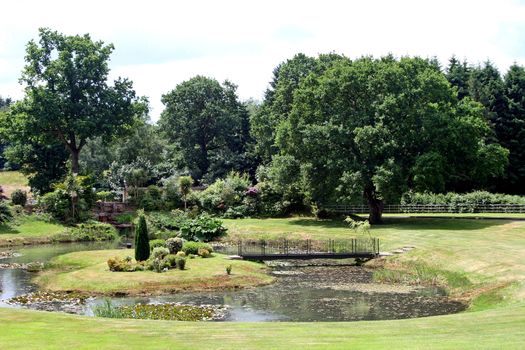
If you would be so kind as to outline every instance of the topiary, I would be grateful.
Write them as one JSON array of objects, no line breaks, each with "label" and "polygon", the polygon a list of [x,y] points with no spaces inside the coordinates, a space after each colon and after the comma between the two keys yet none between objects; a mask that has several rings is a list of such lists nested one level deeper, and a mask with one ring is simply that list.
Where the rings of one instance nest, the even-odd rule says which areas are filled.
[{"label": "topiary", "polygon": [[182,248],[184,242],[183,241],[181,238],[176,237],[174,238],[170,238],[166,240],[165,244],[166,246],[169,250],[170,254],[177,254]]},{"label": "topiary", "polygon": [[24,191],[20,189],[15,189],[11,194],[11,201],[13,205],[16,205],[25,206],[27,202],[27,193]]},{"label": "topiary", "polygon": [[140,214],[139,221],[135,233],[135,260],[140,261],[144,261],[149,259],[150,253],[148,230],[145,218],[143,214]]}]

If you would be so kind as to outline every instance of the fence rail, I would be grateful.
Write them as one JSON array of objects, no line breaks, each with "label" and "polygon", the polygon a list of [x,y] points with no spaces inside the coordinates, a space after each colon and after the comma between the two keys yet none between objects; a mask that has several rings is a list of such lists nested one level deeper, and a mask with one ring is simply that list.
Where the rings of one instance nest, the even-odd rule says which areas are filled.
[{"label": "fence rail", "polygon": [[218,252],[231,255],[238,255],[246,259],[260,260],[281,259],[304,259],[327,258],[371,258],[376,257],[379,253],[379,239],[375,238],[352,238],[344,240],[290,240],[286,239],[278,240],[242,240],[226,245],[218,247],[214,250]]},{"label": "fence rail", "polygon": [[[427,205],[385,205],[383,209],[383,213],[525,213],[525,204],[458,204],[436,205],[431,204]],[[366,205],[328,205],[323,207],[330,212],[347,214],[350,213],[368,213],[370,208]]]}]

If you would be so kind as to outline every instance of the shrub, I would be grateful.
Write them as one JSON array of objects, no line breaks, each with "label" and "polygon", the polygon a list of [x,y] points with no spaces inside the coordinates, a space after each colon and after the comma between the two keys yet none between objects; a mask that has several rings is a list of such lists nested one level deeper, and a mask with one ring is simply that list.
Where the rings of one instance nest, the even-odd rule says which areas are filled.
[{"label": "shrub", "polygon": [[138,261],[143,261],[148,260],[150,253],[148,230],[145,218],[142,213],[139,217],[139,221],[136,229],[135,236],[135,259]]},{"label": "shrub", "polygon": [[113,240],[118,238],[118,232],[112,225],[103,223],[93,222],[79,224],[68,231],[72,241],[98,241]]},{"label": "shrub", "polygon": [[3,224],[9,222],[13,217],[13,216],[9,207],[5,202],[1,201],[0,202],[0,224]]},{"label": "shrub", "polygon": [[228,265],[227,267],[226,265],[226,271],[227,275],[231,275],[232,269],[232,265]]},{"label": "shrub", "polygon": [[[39,206],[45,211],[51,214],[57,220],[68,223],[75,223],[89,219],[91,215],[90,211],[95,201],[95,195],[93,191],[93,182],[91,178],[86,176],[75,176],[69,173],[64,182],[54,185],[54,191],[47,193],[39,198]],[[73,197],[73,193],[76,193],[76,197]]]},{"label": "shrub", "polygon": [[3,201],[7,199],[7,198],[4,194],[4,190],[2,186],[0,186],[0,201]]},{"label": "shrub", "polygon": [[180,251],[176,253],[176,256],[186,257],[186,253],[184,251]]},{"label": "shrub", "polygon": [[146,190],[140,200],[139,206],[145,210],[150,211],[157,210],[161,209],[163,205],[162,198],[162,192],[159,187],[154,185],[150,185]]},{"label": "shrub", "polygon": [[184,257],[178,256],[176,259],[176,265],[179,270],[184,270],[185,268],[186,262],[186,258]]},{"label": "shrub", "polygon": [[177,255],[170,254],[166,256],[165,259],[168,263],[170,267],[174,268],[176,267],[176,263]]},{"label": "shrub", "polygon": [[179,185],[179,176],[172,176],[164,181],[164,194],[163,198],[166,208],[171,210],[183,206],[183,201],[182,196],[180,192]]},{"label": "shrub", "polygon": [[131,272],[136,271],[137,268],[133,264],[131,259],[124,259],[124,260],[118,257],[114,257],[107,260],[107,264],[110,271],[115,272]]},{"label": "shrub", "polygon": [[211,253],[206,249],[201,247],[201,248],[198,249],[197,255],[198,255],[203,258],[207,258],[211,256]]},{"label": "shrub", "polygon": [[525,204],[525,196],[508,195],[504,194],[491,193],[484,191],[477,191],[469,193],[461,194],[449,192],[445,194],[423,193],[408,192],[403,195],[401,199],[401,205],[406,206],[408,211],[415,210],[409,207],[413,205],[437,205],[444,206],[446,211],[451,212],[475,212],[479,211],[480,206],[500,204]]},{"label": "shrub", "polygon": [[160,237],[173,236],[177,234],[181,227],[185,225],[190,220],[187,215],[187,214],[180,210],[175,210],[168,214],[160,212],[151,212],[146,215],[148,226],[151,230],[151,234],[156,237]]},{"label": "shrub", "polygon": [[13,205],[16,205],[25,206],[27,202],[27,193],[24,191],[20,189],[15,189],[11,194],[11,201]]},{"label": "shrub", "polygon": [[96,193],[96,199],[99,201],[107,202],[108,201],[113,201],[115,198],[115,194],[109,191],[101,191]]},{"label": "shrub", "polygon": [[174,238],[170,238],[166,240],[166,246],[169,250],[170,254],[176,254],[181,250],[183,245],[183,241],[181,238],[175,237]]},{"label": "shrub", "polygon": [[182,248],[181,250],[187,255],[188,255],[192,254],[197,255],[200,248],[205,249],[210,253],[214,252],[213,251],[213,248],[208,244],[200,242],[189,241],[184,243]]},{"label": "shrub", "polygon": [[181,235],[184,239],[192,241],[209,241],[225,236],[228,230],[222,225],[222,221],[218,219],[214,218],[207,214],[202,214],[198,217],[188,222],[183,226],[181,227],[180,232]]},{"label": "shrub", "polygon": [[134,219],[134,215],[131,213],[122,213],[124,214],[120,214],[115,217],[116,222],[120,224],[128,223],[132,223]]},{"label": "shrub", "polygon": [[158,247],[166,247],[166,241],[162,239],[156,239],[154,240],[149,240],[150,250],[152,250]]},{"label": "shrub", "polygon": [[164,247],[157,247],[153,249],[152,254],[152,258],[161,260],[170,253],[168,249]]}]

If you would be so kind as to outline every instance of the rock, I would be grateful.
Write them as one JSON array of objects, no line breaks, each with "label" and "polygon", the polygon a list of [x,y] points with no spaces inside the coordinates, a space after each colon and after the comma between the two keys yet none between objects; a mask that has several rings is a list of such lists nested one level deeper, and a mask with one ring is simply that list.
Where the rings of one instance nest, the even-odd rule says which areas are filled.
[{"label": "rock", "polygon": [[396,254],[400,254],[404,253],[404,250],[400,249],[395,249],[397,250],[392,250],[391,253]]},{"label": "rock", "polygon": [[379,252],[379,256],[381,257],[386,256],[392,256],[393,254],[389,252]]}]

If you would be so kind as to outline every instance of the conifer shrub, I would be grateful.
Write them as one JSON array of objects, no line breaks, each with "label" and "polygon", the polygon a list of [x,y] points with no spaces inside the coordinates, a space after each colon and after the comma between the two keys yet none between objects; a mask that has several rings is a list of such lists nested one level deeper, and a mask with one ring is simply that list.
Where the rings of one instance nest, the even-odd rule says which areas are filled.
[{"label": "conifer shrub", "polygon": [[149,259],[150,253],[149,239],[148,234],[148,230],[145,218],[142,213],[139,218],[138,224],[136,228],[135,235],[135,260],[140,261],[145,261]]}]

